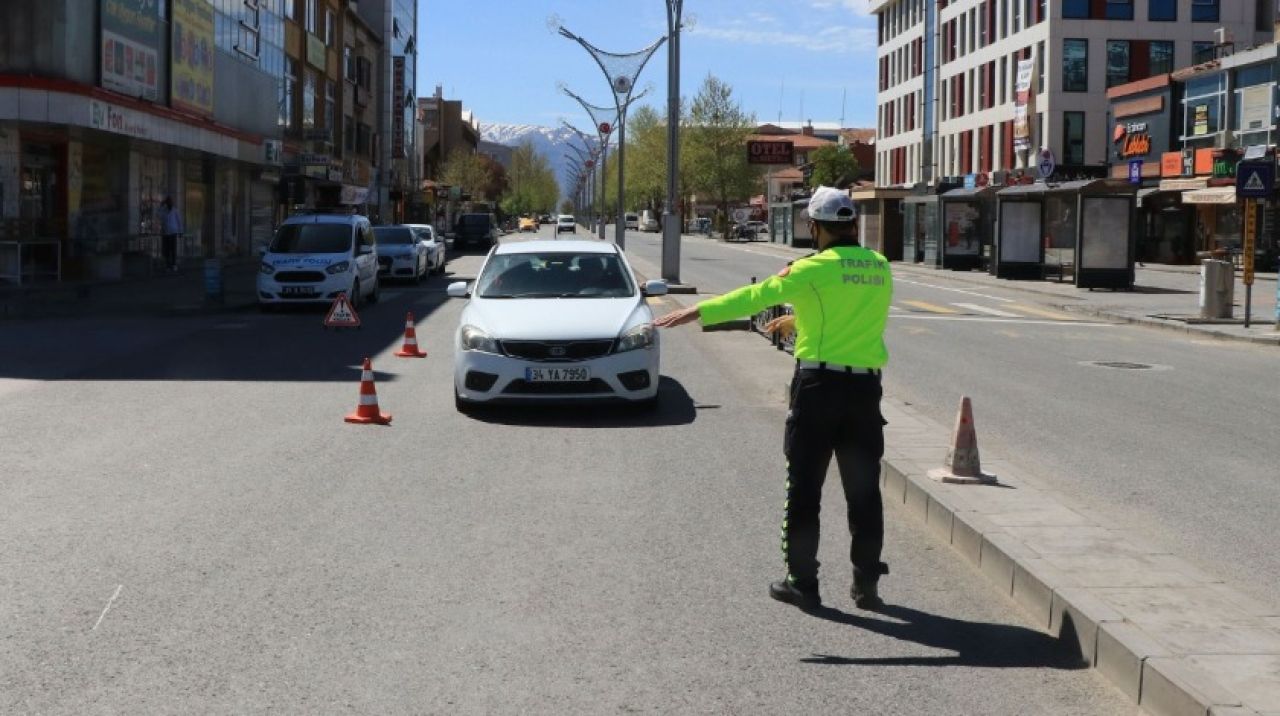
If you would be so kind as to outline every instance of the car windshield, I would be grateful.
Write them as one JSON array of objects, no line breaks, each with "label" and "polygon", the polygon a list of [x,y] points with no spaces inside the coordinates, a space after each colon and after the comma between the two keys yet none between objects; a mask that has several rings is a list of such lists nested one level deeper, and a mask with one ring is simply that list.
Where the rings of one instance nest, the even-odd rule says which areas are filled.
[{"label": "car windshield", "polygon": [[430,241],[434,240],[433,228],[429,227],[418,227],[413,229],[416,234],[418,239],[424,241]]},{"label": "car windshield", "polygon": [[621,298],[635,295],[635,289],[625,268],[616,254],[558,252],[499,254],[491,257],[478,281],[478,296],[482,298]]},{"label": "car windshield", "polygon": [[564,224],[572,224],[575,220],[571,217],[560,217],[559,223]]},{"label": "car windshield", "polygon": [[489,216],[484,214],[470,214],[468,215],[463,215],[460,220],[460,223],[465,226],[487,226],[489,223]]},{"label": "car windshield", "polygon": [[285,254],[293,253],[302,254],[348,253],[351,249],[353,232],[350,224],[336,223],[308,223],[306,224],[286,224],[279,229],[270,247],[270,252]]},{"label": "car windshield", "polygon": [[408,227],[398,226],[387,226],[383,227],[374,227],[375,242],[379,245],[405,245],[415,243],[416,241],[414,234]]}]

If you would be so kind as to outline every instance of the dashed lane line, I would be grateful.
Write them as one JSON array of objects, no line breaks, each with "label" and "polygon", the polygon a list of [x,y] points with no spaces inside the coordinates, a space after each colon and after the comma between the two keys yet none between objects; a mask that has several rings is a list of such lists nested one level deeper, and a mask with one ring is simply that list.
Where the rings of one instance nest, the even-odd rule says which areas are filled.
[{"label": "dashed lane line", "polygon": [[969,303],[957,303],[951,303],[951,305],[971,311],[1001,318],[1023,318],[1019,314],[998,310],[975,304]]},{"label": "dashed lane line", "polygon": [[901,300],[900,303],[932,313],[939,314],[956,314],[960,312],[953,310],[953,309],[923,301],[913,300]]}]

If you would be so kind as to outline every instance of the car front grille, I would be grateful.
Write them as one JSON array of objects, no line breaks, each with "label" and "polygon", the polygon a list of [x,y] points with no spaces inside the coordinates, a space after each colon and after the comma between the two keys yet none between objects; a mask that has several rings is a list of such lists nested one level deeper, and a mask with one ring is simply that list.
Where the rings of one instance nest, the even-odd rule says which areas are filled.
[{"label": "car front grille", "polygon": [[613,339],[601,339],[599,340],[565,341],[502,341],[502,348],[507,355],[532,361],[547,362],[568,362],[588,360],[608,355],[611,351],[614,343]]},{"label": "car front grille", "polygon": [[571,382],[530,382],[519,379],[510,382],[503,391],[504,394],[525,395],[588,395],[609,394],[613,392],[608,383],[599,378],[594,378],[589,381]]},{"label": "car front grille", "polygon": [[325,277],[324,273],[317,271],[284,271],[274,274],[275,280],[280,283],[315,283],[324,281]]}]

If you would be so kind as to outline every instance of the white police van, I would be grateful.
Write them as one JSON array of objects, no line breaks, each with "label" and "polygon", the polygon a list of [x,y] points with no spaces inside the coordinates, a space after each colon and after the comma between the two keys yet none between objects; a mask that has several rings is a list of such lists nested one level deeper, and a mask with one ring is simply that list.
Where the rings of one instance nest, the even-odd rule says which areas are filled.
[{"label": "white police van", "polygon": [[344,292],[354,306],[365,300],[376,302],[379,296],[378,261],[375,239],[369,220],[362,215],[310,213],[290,217],[279,227],[270,245],[262,256],[257,282],[259,305],[264,310],[287,304],[328,304]]}]

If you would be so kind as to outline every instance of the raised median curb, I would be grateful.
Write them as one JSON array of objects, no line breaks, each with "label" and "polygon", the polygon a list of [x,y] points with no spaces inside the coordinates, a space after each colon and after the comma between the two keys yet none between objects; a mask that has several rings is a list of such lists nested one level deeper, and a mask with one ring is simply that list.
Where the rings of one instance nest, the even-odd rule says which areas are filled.
[{"label": "raised median curb", "polygon": [[1280,716],[1280,609],[1256,601],[1185,561],[1127,532],[1100,523],[1009,463],[999,460],[984,460],[984,468],[999,475],[1000,486],[947,485],[930,479],[926,471],[941,464],[946,454],[949,430],[886,398],[886,448],[882,481],[885,503],[898,504],[1029,613],[1036,624],[1078,650],[1084,662],[1097,669],[1146,712],[1159,716],[1222,714]]}]

